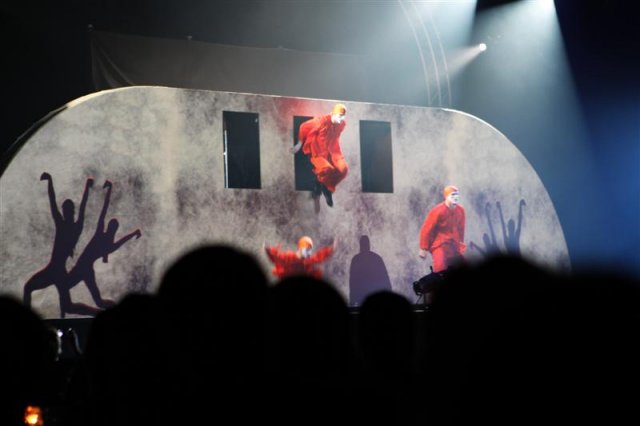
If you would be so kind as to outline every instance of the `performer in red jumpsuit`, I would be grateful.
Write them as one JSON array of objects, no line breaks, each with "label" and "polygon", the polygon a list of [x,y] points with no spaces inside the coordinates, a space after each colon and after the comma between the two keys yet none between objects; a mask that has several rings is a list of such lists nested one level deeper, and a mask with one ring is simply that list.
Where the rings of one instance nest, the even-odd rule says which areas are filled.
[{"label": "performer in red jumpsuit", "polygon": [[334,252],[335,244],[321,248],[316,253],[312,254],[313,246],[313,241],[309,236],[304,236],[299,239],[297,251],[282,251],[280,247],[266,246],[264,247],[268,257],[275,264],[272,272],[276,277],[281,278],[294,275],[310,275],[316,278],[322,278],[322,273],[316,266],[328,258]]},{"label": "performer in red jumpsuit", "polygon": [[336,104],[331,113],[313,118],[301,124],[298,136],[298,142],[294,147],[294,153],[302,149],[304,154],[309,156],[317,182],[317,187],[313,192],[318,195],[322,192],[329,207],[333,206],[332,193],[336,191],[336,186],[345,178],[348,172],[348,167],[341,150],[339,138],[346,125],[344,118],[347,109],[344,104]]},{"label": "performer in red jumpsuit", "polygon": [[464,259],[463,254],[466,248],[464,243],[465,219],[465,210],[459,203],[459,192],[457,187],[451,185],[444,188],[443,193],[445,200],[432,208],[425,219],[420,232],[420,247],[419,256],[425,259],[427,252],[431,252],[433,263],[433,272],[443,272],[453,264],[460,262]]}]

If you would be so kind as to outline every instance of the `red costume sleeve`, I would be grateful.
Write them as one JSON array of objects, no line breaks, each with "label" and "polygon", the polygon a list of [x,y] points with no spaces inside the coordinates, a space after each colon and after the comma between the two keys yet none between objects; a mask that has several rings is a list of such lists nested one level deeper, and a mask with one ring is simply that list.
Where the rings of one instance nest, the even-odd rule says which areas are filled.
[{"label": "red costume sleeve", "polygon": [[297,272],[302,272],[302,266],[301,261],[293,251],[281,251],[280,247],[265,247],[265,250],[270,260],[274,263],[274,267],[272,271],[273,274],[278,277],[282,277]]},{"label": "red costume sleeve", "polygon": [[424,250],[431,251],[432,246],[436,233],[437,229],[437,225],[439,221],[439,210],[438,205],[431,209],[422,225],[420,233],[420,248]]},{"label": "red costume sleeve", "polygon": [[320,249],[310,257],[304,260],[305,273],[319,279],[322,278],[322,273],[320,269],[315,267],[322,262],[330,256],[333,252],[333,246],[327,246]]},{"label": "red costume sleeve", "polygon": [[321,248],[315,253],[305,260],[305,265],[314,265],[322,262],[330,256],[333,252],[333,246],[326,246]]},{"label": "red costume sleeve", "polygon": [[339,142],[339,138],[346,125],[346,121],[342,121],[339,125],[331,123],[331,115],[327,114],[322,116],[315,117],[302,123],[299,129],[298,140],[303,143],[302,147],[303,153],[315,157],[329,158],[331,156],[343,156]]},{"label": "red costume sleeve", "polygon": [[343,157],[339,139],[343,131],[346,126],[346,121],[342,121],[339,125],[335,126],[331,126],[327,134],[327,151],[331,154],[332,158],[336,156]]},{"label": "red costume sleeve", "polygon": [[322,117],[315,117],[304,122],[300,126],[299,131],[298,140],[302,142],[302,149],[304,154],[311,155],[315,155],[316,147],[315,148],[316,141],[322,122]]},{"label": "red costume sleeve", "polygon": [[265,251],[272,263],[276,263],[278,258],[280,254],[280,247],[266,246]]},{"label": "red costume sleeve", "polygon": [[299,128],[298,141],[305,142],[309,134],[313,127],[313,123],[314,119],[312,118],[302,123]]}]

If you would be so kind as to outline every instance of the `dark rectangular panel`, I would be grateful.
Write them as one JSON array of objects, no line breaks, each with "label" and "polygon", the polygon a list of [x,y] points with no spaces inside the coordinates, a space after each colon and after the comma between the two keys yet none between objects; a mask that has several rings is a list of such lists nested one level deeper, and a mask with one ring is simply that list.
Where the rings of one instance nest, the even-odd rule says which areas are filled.
[{"label": "dark rectangular panel", "polygon": [[[313,173],[313,169],[308,156],[303,153],[301,148],[294,156],[295,184],[295,189],[299,191],[309,191],[313,190],[316,181],[316,177]],[[294,116],[293,127],[293,146],[298,142],[298,133],[301,124],[314,117],[302,116]]]},{"label": "dark rectangular panel", "polygon": [[223,111],[223,123],[225,184],[225,188],[246,188],[257,189],[261,188],[260,154],[259,139],[259,117],[258,113]]},{"label": "dark rectangular panel", "polygon": [[361,158],[362,192],[387,193],[393,193],[393,176],[392,153],[391,127],[389,122],[375,121],[360,121],[360,150]]}]

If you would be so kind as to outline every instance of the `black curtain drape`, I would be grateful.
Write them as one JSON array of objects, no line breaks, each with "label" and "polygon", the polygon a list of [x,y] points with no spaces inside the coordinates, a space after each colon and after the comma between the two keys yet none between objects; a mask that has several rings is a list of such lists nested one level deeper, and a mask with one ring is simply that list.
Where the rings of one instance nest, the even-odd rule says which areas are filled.
[{"label": "black curtain drape", "polygon": [[101,90],[134,85],[149,85],[260,94],[329,99],[343,99],[367,101],[369,89],[367,70],[368,57],[357,55],[299,51],[280,48],[262,48],[231,46],[197,41],[156,38],[92,31],[91,38],[92,74],[96,89]]}]

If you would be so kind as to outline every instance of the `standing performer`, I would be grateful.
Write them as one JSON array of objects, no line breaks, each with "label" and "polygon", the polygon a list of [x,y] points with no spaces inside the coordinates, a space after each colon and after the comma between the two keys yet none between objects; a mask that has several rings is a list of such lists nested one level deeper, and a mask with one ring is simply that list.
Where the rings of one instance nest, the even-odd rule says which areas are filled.
[{"label": "standing performer", "polygon": [[269,259],[275,264],[272,272],[276,277],[281,278],[294,275],[310,275],[316,278],[322,278],[322,272],[316,267],[330,256],[335,251],[335,242],[330,246],[321,247],[315,254],[312,254],[313,246],[313,241],[309,236],[304,236],[299,239],[297,251],[282,251],[279,245],[278,247],[263,245]]},{"label": "standing performer", "polygon": [[459,203],[459,192],[457,187],[451,185],[445,187],[443,193],[445,200],[432,208],[425,219],[420,232],[420,247],[419,256],[425,259],[427,252],[431,252],[433,263],[433,272],[443,272],[455,263],[459,263],[464,259],[463,254],[466,247],[464,243],[465,219],[465,210]]},{"label": "standing performer", "polygon": [[348,167],[341,150],[339,138],[346,125],[345,117],[346,107],[342,104],[336,104],[331,113],[313,118],[301,124],[298,137],[298,143],[294,146],[293,153],[297,152],[302,148],[304,154],[308,155],[317,181],[314,194],[317,198],[322,192],[328,205],[333,206],[332,193],[336,191],[336,186],[345,178],[348,172]]}]

